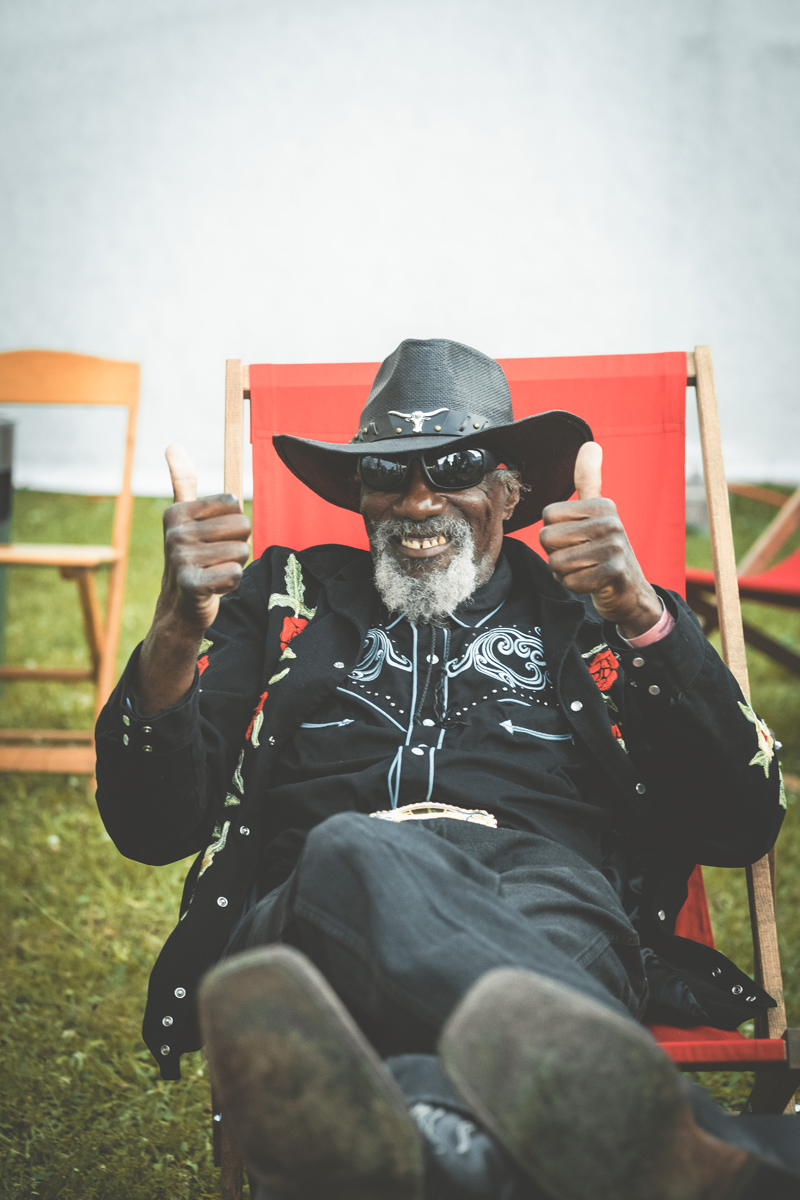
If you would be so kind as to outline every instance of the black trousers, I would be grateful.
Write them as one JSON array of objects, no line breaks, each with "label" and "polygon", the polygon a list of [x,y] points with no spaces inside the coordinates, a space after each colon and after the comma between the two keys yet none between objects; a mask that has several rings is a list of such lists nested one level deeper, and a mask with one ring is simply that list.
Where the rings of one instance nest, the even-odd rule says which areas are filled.
[{"label": "black trousers", "polygon": [[[633,1020],[642,1015],[648,995],[637,936],[613,889],[599,870],[567,848],[541,836],[442,819],[395,824],[348,812],[325,821],[311,832],[294,872],[284,884],[254,905],[239,923],[225,954],[276,942],[291,944],[306,954],[322,972],[382,1056],[433,1056],[441,1026],[469,988],[487,971],[506,965],[532,969],[579,991]],[[733,1141],[726,1127],[746,1124],[763,1151],[800,1170],[800,1134],[793,1118],[730,1120],[704,1094],[694,1102],[697,1120],[714,1135]],[[395,1073],[409,1101],[454,1095],[435,1061],[417,1058]],[[796,1163],[787,1162],[786,1147],[797,1143]]]}]

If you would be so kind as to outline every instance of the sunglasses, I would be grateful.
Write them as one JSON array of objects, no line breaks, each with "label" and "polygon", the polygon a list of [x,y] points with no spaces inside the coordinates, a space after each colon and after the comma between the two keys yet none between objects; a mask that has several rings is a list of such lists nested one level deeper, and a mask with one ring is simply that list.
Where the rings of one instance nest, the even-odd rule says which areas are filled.
[{"label": "sunglasses", "polygon": [[423,475],[431,488],[437,491],[455,491],[473,487],[480,483],[486,474],[502,466],[509,466],[487,449],[472,448],[456,450],[437,455],[435,450],[428,450],[420,454],[406,454],[395,457],[364,455],[359,458],[358,473],[363,483],[374,491],[401,492],[409,480],[412,461],[419,461]]}]

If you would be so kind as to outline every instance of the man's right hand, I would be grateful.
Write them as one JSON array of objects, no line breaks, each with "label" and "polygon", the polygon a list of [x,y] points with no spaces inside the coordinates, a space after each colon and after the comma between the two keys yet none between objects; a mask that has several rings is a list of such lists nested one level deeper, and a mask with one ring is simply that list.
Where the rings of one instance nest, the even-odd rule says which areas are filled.
[{"label": "man's right hand", "polygon": [[150,715],[179,701],[191,687],[201,639],[217,615],[220,596],[238,586],[249,552],[250,524],[235,496],[226,494],[196,500],[196,471],[184,447],[173,445],[166,450],[175,501],[164,513],[164,573],[155,615],[140,655],[138,677],[139,698],[143,712]]},{"label": "man's right hand", "polygon": [[181,445],[171,445],[166,451],[175,502],[163,513],[165,565],[159,608],[202,638],[203,632],[214,622],[219,606],[219,596],[237,587],[249,554],[250,522],[241,510],[239,500],[232,493],[196,499],[197,472],[186,450]]}]

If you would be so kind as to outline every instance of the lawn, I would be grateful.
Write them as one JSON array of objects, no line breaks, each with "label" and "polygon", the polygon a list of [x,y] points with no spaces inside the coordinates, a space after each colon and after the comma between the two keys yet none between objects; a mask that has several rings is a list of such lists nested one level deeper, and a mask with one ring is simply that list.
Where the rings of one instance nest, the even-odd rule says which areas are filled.
[{"label": "lawn", "polygon": [[[185,1056],[183,1081],[164,1084],[139,1035],[148,971],[175,918],[186,862],[156,870],[127,861],[116,852],[102,828],[83,780],[75,777],[0,775],[0,882],[4,920],[0,1137],[0,1197],[76,1200],[195,1200],[218,1196],[218,1175],[211,1163],[209,1088],[202,1055]],[[18,569],[8,584],[7,661],[75,665],[85,661],[75,584],[60,580],[56,571]],[[17,540],[104,542],[109,536],[112,506],[108,500],[20,491],[15,496],[14,535]],[[167,500],[137,499],[120,652],[120,665],[147,629],[160,579],[160,522]],[[787,818],[779,846],[779,922],[790,1025],[800,1025],[800,803],[791,791]],[[89,687],[9,683],[0,696],[0,725],[79,728],[91,723],[92,701]],[[800,686],[786,671],[756,654],[749,656],[755,705],[782,740],[785,771],[800,777]],[[721,948],[747,970],[753,968],[743,871],[706,870],[714,928]],[[739,554],[774,513],[768,506],[734,496],[733,513]],[[749,605],[748,619],[800,649],[800,616]],[[747,1077],[728,1074],[698,1078],[734,1108],[747,1092]],[[688,558],[695,566],[709,563],[708,538],[694,533],[688,539]]]}]

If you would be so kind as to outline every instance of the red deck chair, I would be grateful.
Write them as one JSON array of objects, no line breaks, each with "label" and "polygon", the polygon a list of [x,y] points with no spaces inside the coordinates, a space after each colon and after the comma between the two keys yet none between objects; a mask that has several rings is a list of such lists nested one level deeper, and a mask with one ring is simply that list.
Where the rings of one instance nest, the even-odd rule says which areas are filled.
[{"label": "red deck chair", "polygon": [[[731,485],[728,490],[780,504],[780,511],[749,550],[737,567],[740,599],[749,599],[780,607],[800,609],[800,550],[796,550],[776,566],[770,568],[769,564],[800,524],[800,488],[787,499],[765,488]],[[713,597],[715,583],[713,571],[686,568],[686,589],[687,599],[704,624],[707,633],[717,626],[717,613]],[[743,622],[745,641],[800,676],[800,656],[759,629]]]},{"label": "red deck chair", "polygon": [[[509,381],[516,418],[552,408],[568,409],[587,420],[604,449],[603,492],[614,498],[647,577],[682,592],[685,564],[684,425],[687,383],[697,388],[724,651],[746,694],[748,690],[731,533],[709,349],[700,346],[694,353],[500,360]],[[250,397],[254,476],[254,556],[271,543],[299,548],[329,541],[367,547],[362,518],[324,502],[302,485],[277,458],[270,438],[279,432],[343,442],[350,438],[379,364],[252,365],[248,370],[236,359],[227,363],[225,489],[242,496],[242,398]],[[758,979],[778,1001],[754,1039],[711,1028],[678,1029],[654,1025],[653,1033],[681,1070],[757,1070],[756,1083],[748,1105],[748,1112],[782,1112],[800,1081],[800,1046],[792,1035],[785,1036],[785,1017],[769,863],[766,857],[747,871]],[[679,919],[678,934],[714,944],[700,867],[692,877],[688,899]],[[223,1165],[223,1200],[237,1199],[241,1166],[224,1126],[216,1121],[217,1145]],[[538,525],[515,535],[539,551]]]}]

